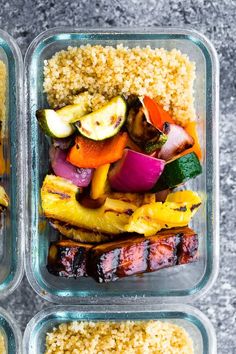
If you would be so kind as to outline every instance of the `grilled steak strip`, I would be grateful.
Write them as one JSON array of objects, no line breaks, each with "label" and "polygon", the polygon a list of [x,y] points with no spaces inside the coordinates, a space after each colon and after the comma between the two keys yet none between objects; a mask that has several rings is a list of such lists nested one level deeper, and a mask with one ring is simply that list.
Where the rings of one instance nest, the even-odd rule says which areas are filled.
[{"label": "grilled steak strip", "polygon": [[[157,235],[148,237],[139,236],[135,236],[124,239],[95,246],[91,246],[75,242],[67,241],[56,242],[50,245],[55,247],[59,250],[53,264],[49,256],[48,270],[56,275],[71,277],[78,277],[89,274],[99,282],[110,282],[126,276],[147,272],[152,272],[164,268],[180,264],[185,264],[190,263],[196,260],[198,256],[198,236],[194,231],[187,227],[161,231]],[[76,257],[80,260],[76,262]]]},{"label": "grilled steak strip", "polygon": [[83,276],[87,276],[87,261],[90,250],[92,246],[68,240],[61,240],[63,241],[55,242],[51,243],[49,250],[47,270],[51,273],[58,276],[67,277],[71,278],[72,277],[76,278]]}]

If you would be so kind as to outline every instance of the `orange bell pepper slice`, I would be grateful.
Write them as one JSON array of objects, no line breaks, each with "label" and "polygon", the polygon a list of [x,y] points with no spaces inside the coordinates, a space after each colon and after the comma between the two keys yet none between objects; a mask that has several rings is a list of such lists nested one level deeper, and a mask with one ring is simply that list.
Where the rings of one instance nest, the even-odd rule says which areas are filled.
[{"label": "orange bell pepper slice", "polygon": [[82,168],[96,168],[102,165],[114,162],[121,159],[128,140],[128,136],[126,132],[121,133],[113,137],[102,141],[95,141],[85,138],[81,136],[77,136],[75,141],[75,145],[72,147],[67,156],[67,161],[76,166]]}]

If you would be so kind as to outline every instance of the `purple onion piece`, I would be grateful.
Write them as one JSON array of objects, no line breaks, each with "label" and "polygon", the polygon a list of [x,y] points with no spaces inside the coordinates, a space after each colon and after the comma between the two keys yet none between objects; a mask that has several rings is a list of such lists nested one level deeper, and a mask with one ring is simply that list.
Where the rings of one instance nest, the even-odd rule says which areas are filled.
[{"label": "purple onion piece", "polygon": [[51,162],[51,164],[52,168],[55,174],[56,175],[69,180],[77,186],[80,187],[86,187],[90,184],[92,177],[93,173],[93,169],[81,168],[74,166],[67,161],[66,162],[67,152],[66,150],[62,150],[51,145],[49,153]]}]

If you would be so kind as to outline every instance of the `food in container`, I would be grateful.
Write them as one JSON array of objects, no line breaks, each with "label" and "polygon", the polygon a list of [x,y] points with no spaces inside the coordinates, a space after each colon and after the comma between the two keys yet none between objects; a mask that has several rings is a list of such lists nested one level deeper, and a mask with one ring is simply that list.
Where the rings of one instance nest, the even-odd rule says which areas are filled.
[{"label": "food in container", "polygon": [[87,321],[63,323],[56,327],[51,332],[47,333],[46,340],[46,349],[44,354],[57,353],[57,352],[71,354],[75,352],[80,353],[105,353],[146,353],[159,353],[166,354],[170,353],[177,354],[193,354],[194,352],[192,340],[186,330],[180,326],[172,323],[160,321],[148,320],[150,321],[128,321],[110,322],[108,321],[100,322]]},{"label": "food in container", "polygon": [[[216,53],[210,42],[196,31],[176,28],[166,29],[137,29],[134,34],[132,30],[103,31],[99,30],[67,29],[63,28],[47,31],[36,38],[31,44],[26,57],[26,71],[28,95],[28,112],[30,116],[28,127],[31,139],[28,140],[29,163],[28,181],[29,185],[29,237],[27,247],[27,265],[26,270],[28,278],[35,291],[49,301],[60,303],[73,303],[96,300],[117,301],[132,301],[131,296],[137,296],[137,301],[141,301],[143,295],[150,302],[152,297],[165,301],[177,301],[181,296],[188,301],[208,290],[216,278],[218,266],[218,230],[217,145],[218,91],[218,66]],[[50,223],[68,234],[73,235],[80,241],[81,228],[71,227],[55,219],[51,219],[49,224],[43,215],[40,189],[47,174],[52,172],[48,157],[49,143],[50,139],[45,138],[35,118],[36,109],[50,108],[57,111],[64,108],[58,101],[55,105],[47,102],[47,94],[43,91],[44,77],[43,72],[45,63],[55,54],[70,47],[81,48],[88,43],[91,45],[110,46],[114,48],[121,43],[129,48],[138,46],[142,49],[150,45],[150,49],[163,48],[167,51],[177,48],[188,55],[191,61],[196,63],[196,73],[194,83],[194,94],[197,121],[188,123],[185,129],[194,139],[195,145],[187,150],[190,154],[193,148],[201,162],[202,172],[197,178],[187,180],[187,189],[197,191],[202,201],[199,211],[192,217],[190,226],[198,235],[199,260],[191,264],[164,269],[141,276],[133,276],[107,284],[99,284],[90,277],[82,277],[78,280],[56,277],[47,271],[47,260],[50,243],[63,238],[60,232],[55,232]],[[82,102],[80,113],[75,107],[74,115],[87,114],[108,103],[114,96],[104,98],[102,93],[89,93],[83,89],[71,93],[74,98],[73,102],[69,99],[64,105],[68,122],[68,107]],[[99,181],[99,187],[93,207],[96,212],[104,203],[104,197],[99,197],[108,186],[104,182],[107,166],[93,175],[103,176]],[[86,193],[86,188],[75,197],[86,209],[91,203],[93,193]],[[148,198],[150,204],[154,193],[145,192],[143,196],[126,196],[126,200],[139,204]],[[128,137],[127,146],[134,151],[140,152],[143,147]],[[157,200],[164,202],[170,190],[166,189],[156,193]],[[192,128],[197,129],[202,156],[196,148],[196,140]],[[70,79],[70,70],[64,69],[68,74],[66,81],[73,85],[76,80]],[[72,137],[61,139],[61,148],[64,148],[70,139]],[[57,100],[64,100],[69,94],[59,97],[64,90],[57,96]],[[85,96],[90,96],[89,107],[86,105]],[[121,192],[109,191],[117,198]],[[55,61],[49,72],[52,73],[57,65]],[[78,71],[80,66],[70,65],[73,70]],[[59,89],[55,80],[52,90]],[[85,229],[84,235],[88,238],[89,233]],[[98,231],[93,237],[99,240]],[[100,232],[103,241],[105,234]],[[115,98],[120,92],[114,92]],[[122,125],[121,132],[127,125]],[[53,137],[53,144],[58,144]],[[136,73],[139,66],[135,65]],[[127,104],[135,101],[130,99]],[[162,133],[163,141],[166,137]],[[67,64],[72,63],[68,59]]]},{"label": "food in container", "polygon": [[[76,350],[83,352],[85,342],[87,337],[89,344],[85,349],[95,351],[99,349],[103,346],[102,350],[106,350],[106,346],[104,344],[108,345],[107,349],[110,350],[110,346],[116,347],[115,341],[110,339],[117,339],[120,345],[120,351],[123,343],[124,346],[135,346],[150,345],[155,345],[158,343],[163,348],[164,342],[169,349],[171,339],[172,341],[172,349],[177,351],[177,349],[190,350],[196,354],[215,354],[217,350],[216,347],[216,338],[213,326],[203,313],[191,306],[177,304],[173,305],[160,304],[158,305],[153,305],[142,304],[142,306],[133,304],[127,305],[105,305],[61,306],[56,306],[46,309],[35,315],[33,319],[28,323],[24,335],[24,342],[23,346],[25,354],[46,354],[54,346],[55,351],[61,343],[62,349],[67,344],[67,350]],[[137,328],[138,341],[135,340],[135,334],[132,335]],[[142,329],[143,336],[139,336]]]},{"label": "food in container", "polygon": [[[42,209],[52,226],[60,232],[62,236],[70,239],[52,243],[49,250],[48,269],[54,275],[70,277],[92,276],[100,282],[112,281],[130,275],[153,271],[178,264],[186,264],[198,260],[198,235],[187,226],[201,204],[201,199],[195,191],[177,192],[173,189],[202,173],[200,158],[201,152],[196,127],[193,123],[195,119],[193,100],[194,63],[179,51],[136,47],[131,49],[120,45],[115,48],[99,46],[83,46],[56,53],[52,58],[45,62],[44,73],[44,86],[51,108],[37,110],[36,115],[41,128],[48,137],[55,139],[50,149],[51,166],[55,175],[46,175],[41,189]],[[157,202],[155,193],[167,190],[167,200]],[[133,61],[139,66],[138,74],[134,69]],[[65,148],[65,138],[71,143]],[[184,129],[191,124],[191,129]]]}]

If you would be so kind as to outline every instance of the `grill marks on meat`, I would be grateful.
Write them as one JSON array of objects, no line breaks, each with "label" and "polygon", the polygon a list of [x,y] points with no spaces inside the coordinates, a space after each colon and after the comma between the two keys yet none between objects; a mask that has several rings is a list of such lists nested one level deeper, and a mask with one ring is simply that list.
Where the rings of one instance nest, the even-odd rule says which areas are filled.
[{"label": "grill marks on meat", "polygon": [[87,267],[89,251],[93,246],[86,245],[71,241],[63,240],[64,241],[55,242],[51,244],[49,251],[47,268],[49,272],[55,275],[65,277],[75,277],[75,278],[83,276],[87,276]]},{"label": "grill marks on meat", "polygon": [[[122,277],[147,272],[151,272],[163,268],[175,265],[177,264],[177,246],[180,240],[178,235],[176,236],[162,236],[160,232],[157,236],[147,237],[149,238],[142,237],[130,238],[129,240],[125,240],[115,245],[111,245],[115,248],[110,247],[108,251],[99,247],[95,247],[91,250],[91,254],[89,266],[89,271],[98,282],[107,282],[115,280]],[[107,257],[112,258],[114,267],[108,268],[104,261]],[[116,250],[116,256],[113,251]]]},{"label": "grill marks on meat", "polygon": [[156,238],[151,238],[149,244],[149,258],[148,271],[152,272],[153,271],[171,266],[173,266],[177,264],[177,259],[176,248],[179,243],[179,237],[177,236],[169,236],[167,239],[167,236],[162,236],[159,240]]},{"label": "grill marks on meat", "polygon": [[183,235],[182,240],[178,248],[178,253],[179,255],[178,260],[178,264],[184,264],[188,263],[193,262],[198,259],[198,238],[197,234],[192,235],[190,234],[185,234],[187,235]]},{"label": "grill marks on meat", "polygon": [[[77,277],[89,275],[93,277],[99,282],[108,282],[116,280],[123,277],[146,272],[152,272],[164,268],[180,264],[186,264],[196,261],[198,257],[198,237],[196,233],[187,227],[161,231],[157,235],[149,237],[132,237],[118,241],[92,246],[72,242],[74,245],[68,245],[68,241],[64,241],[53,243],[50,247],[57,247],[58,251],[54,263],[52,263],[49,256],[48,263],[48,270],[55,275],[71,277]],[[60,244],[62,242],[66,243],[64,247]]]}]

